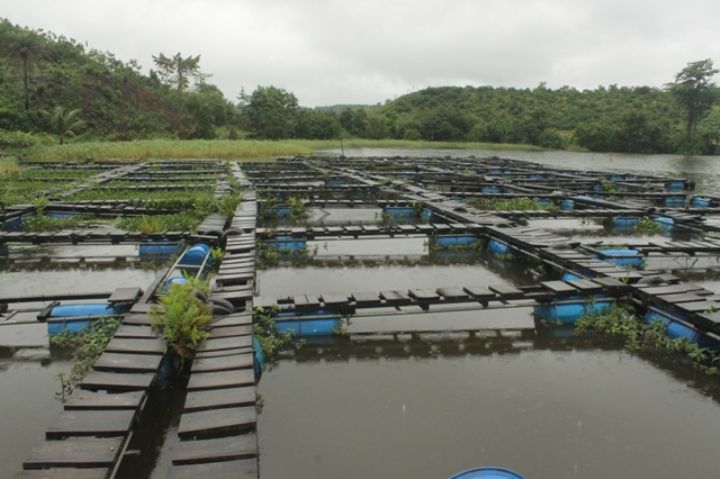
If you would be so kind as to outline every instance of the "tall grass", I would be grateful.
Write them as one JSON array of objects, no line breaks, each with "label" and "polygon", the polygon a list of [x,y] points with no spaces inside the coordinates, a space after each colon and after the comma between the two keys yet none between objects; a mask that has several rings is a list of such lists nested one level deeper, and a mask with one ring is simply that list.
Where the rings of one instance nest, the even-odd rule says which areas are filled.
[{"label": "tall grass", "polygon": [[[339,140],[283,140],[279,141],[259,140],[182,140],[154,139],[123,142],[80,142],[62,145],[41,145],[25,150],[26,158],[31,161],[141,160],[171,158],[176,159],[205,159],[268,160],[284,156],[309,155],[321,150],[340,149]],[[536,146],[486,143],[442,142],[399,140],[384,140],[350,139],[344,141],[344,148],[416,148],[514,150],[541,150]]]},{"label": "tall grass", "polygon": [[10,173],[18,172],[20,169],[15,158],[0,158],[0,177]]}]

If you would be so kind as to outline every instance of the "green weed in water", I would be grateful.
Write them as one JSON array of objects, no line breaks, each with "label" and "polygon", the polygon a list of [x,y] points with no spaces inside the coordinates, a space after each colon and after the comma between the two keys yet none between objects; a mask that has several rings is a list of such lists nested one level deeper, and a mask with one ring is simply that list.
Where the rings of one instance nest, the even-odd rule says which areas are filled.
[{"label": "green weed in water", "polygon": [[643,234],[651,235],[658,234],[662,231],[662,227],[660,223],[651,218],[644,217],[639,219],[638,223],[636,224],[634,228],[636,232]]}]

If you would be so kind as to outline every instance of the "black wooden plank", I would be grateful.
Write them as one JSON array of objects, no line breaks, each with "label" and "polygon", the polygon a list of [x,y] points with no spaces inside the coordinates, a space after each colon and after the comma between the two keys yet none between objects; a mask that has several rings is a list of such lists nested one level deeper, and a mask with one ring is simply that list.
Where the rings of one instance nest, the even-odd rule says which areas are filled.
[{"label": "black wooden plank", "polygon": [[122,394],[108,394],[104,392],[93,392],[76,389],[64,403],[64,410],[97,409],[105,410],[112,409],[127,409],[134,410],[139,407],[145,395],[143,391],[120,393]]},{"label": "black wooden plank", "polygon": [[16,479],[106,479],[109,469],[107,468],[93,468],[83,469],[62,467],[64,468],[58,468],[35,470],[26,470],[18,472],[14,477]]},{"label": "black wooden plank", "polygon": [[105,389],[111,391],[132,391],[145,390],[149,388],[155,375],[152,373],[137,373],[129,374],[94,371],[86,375],[80,383],[82,389],[96,390]]},{"label": "black wooden plank", "polygon": [[409,296],[419,301],[426,301],[437,300],[439,297],[436,291],[429,289],[413,289],[408,291]]},{"label": "black wooden plank", "polygon": [[215,372],[194,372],[190,377],[187,387],[188,391],[237,387],[255,384],[254,370],[250,369],[235,369],[235,370]]},{"label": "black wooden plank", "polygon": [[321,298],[323,302],[326,306],[344,306],[348,304],[349,300],[347,296],[342,294],[322,294]]},{"label": "black wooden plank", "polygon": [[410,302],[410,299],[406,293],[399,291],[384,291],[380,293],[380,297],[384,299],[387,303],[391,305],[398,304],[406,304]]},{"label": "black wooden plank", "polygon": [[126,325],[139,325],[150,326],[151,324],[149,316],[146,314],[131,314],[123,317],[122,323]]},{"label": "black wooden plank", "polygon": [[228,356],[223,356],[215,358],[206,358],[196,359],[192,365],[192,373],[205,372],[211,372],[231,370],[236,369],[253,368],[254,364],[254,355],[251,353],[247,353],[243,354],[240,354]]},{"label": "black wooden plank", "polygon": [[106,351],[98,358],[93,367],[95,371],[142,372],[149,372],[154,373],[158,368],[160,362],[158,356],[153,355],[141,354],[115,353]]},{"label": "black wooden plank", "polygon": [[214,479],[257,479],[258,475],[258,465],[256,459],[243,459],[241,460],[225,461],[202,464],[179,465],[173,466],[170,472],[172,479],[196,479],[199,477],[206,477]]},{"label": "black wooden plank", "polygon": [[252,314],[241,313],[239,314],[233,314],[225,316],[214,318],[210,323],[211,328],[220,328],[241,326],[248,325],[252,325]]},{"label": "black wooden plank", "polygon": [[437,293],[443,297],[448,300],[455,300],[455,301],[469,298],[468,295],[462,288],[438,288]]},{"label": "black wooden plank", "polygon": [[106,411],[84,410],[62,411],[46,432],[47,439],[57,439],[74,436],[100,436],[104,437],[123,436],[129,431],[135,415],[135,410],[114,410]]},{"label": "black wooden plank", "polygon": [[23,462],[23,469],[39,469],[55,467],[76,467],[93,468],[111,467],[119,452],[123,439],[119,437],[115,438],[70,438],[63,440],[44,441],[36,445],[32,450],[28,459]]},{"label": "black wooden plank", "polygon": [[546,281],[541,283],[542,286],[557,294],[572,294],[577,293],[577,289],[571,285],[562,281]]},{"label": "black wooden plank", "polygon": [[114,337],[123,338],[156,338],[158,335],[153,331],[152,327],[148,326],[140,326],[124,324],[121,324],[115,332]]},{"label": "black wooden plank", "polygon": [[181,417],[180,423],[178,427],[178,434],[181,439],[193,437],[209,437],[252,429],[255,427],[256,419],[256,409],[253,405],[244,407],[236,407],[184,413]]},{"label": "black wooden plank", "polygon": [[184,410],[186,412],[242,406],[254,405],[256,400],[256,391],[255,386],[244,386],[222,389],[208,390],[188,391],[185,399]]},{"label": "black wooden plank", "polygon": [[357,306],[377,306],[381,304],[381,302],[378,293],[360,292],[352,293],[352,298],[355,302]]},{"label": "black wooden plank", "polygon": [[141,288],[118,288],[112,293],[108,299],[108,303],[131,303],[135,301],[142,293]]},{"label": "black wooden plank", "polygon": [[585,279],[577,279],[579,280],[574,280],[567,282],[579,290],[586,292],[594,292],[601,291],[604,287],[593,281]]},{"label": "black wooden plank", "polygon": [[174,465],[203,463],[225,461],[256,457],[258,453],[257,444],[257,437],[252,431],[245,434],[223,438],[188,441],[181,441],[175,448],[172,461]]},{"label": "black wooden plank", "polygon": [[112,352],[129,353],[146,354],[161,355],[165,353],[167,347],[164,341],[159,338],[114,338],[107,344],[106,351]]},{"label": "black wooden plank", "polygon": [[219,357],[241,354],[252,353],[254,350],[252,346],[246,346],[244,347],[240,347],[217,350],[218,351],[203,351],[201,350],[196,352],[195,358],[200,359],[204,358]]},{"label": "black wooden plank", "polygon": [[471,296],[473,300],[480,301],[486,301],[497,297],[496,293],[492,292],[486,287],[464,287],[463,290]]},{"label": "black wooden plank", "polygon": [[212,328],[209,333],[209,338],[233,337],[238,336],[243,336],[252,334],[252,325],[242,325],[240,326],[216,327]]}]

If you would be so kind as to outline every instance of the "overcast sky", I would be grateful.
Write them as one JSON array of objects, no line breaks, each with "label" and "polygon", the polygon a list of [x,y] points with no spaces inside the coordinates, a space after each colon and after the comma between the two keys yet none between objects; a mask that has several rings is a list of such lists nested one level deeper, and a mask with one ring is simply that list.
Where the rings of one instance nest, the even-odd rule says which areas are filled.
[{"label": "overcast sky", "polygon": [[87,43],[92,47],[113,52],[122,60],[137,59],[146,70],[152,66],[152,54],[165,53],[201,54],[201,67],[232,100],[243,86],[249,93],[256,85],[274,85],[293,91],[302,105],[311,106],[340,103],[376,103],[432,85],[480,85],[532,87],[543,81],[551,87],[572,86],[585,89],[608,84],[662,86],[689,61],[711,58],[720,64],[720,0],[492,0],[114,0],[0,0],[0,15],[19,25],[49,30]]}]

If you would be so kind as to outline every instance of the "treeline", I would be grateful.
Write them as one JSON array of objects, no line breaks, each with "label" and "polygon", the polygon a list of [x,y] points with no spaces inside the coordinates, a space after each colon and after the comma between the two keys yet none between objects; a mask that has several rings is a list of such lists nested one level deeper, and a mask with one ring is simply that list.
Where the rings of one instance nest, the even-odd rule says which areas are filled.
[{"label": "treeline", "polygon": [[76,135],[83,139],[125,140],[158,137],[187,139],[198,138],[328,139],[341,137],[532,144],[557,149],[578,147],[590,150],[647,153],[720,153],[720,111],[717,88],[711,80],[716,72],[710,60],[689,63],[665,89],[645,87],[604,87],[582,91],[568,87],[550,89],[542,84],[532,89],[480,87],[448,87],[428,88],[376,106],[302,108],[293,93],[271,86],[259,87],[247,95],[242,89],[236,100],[230,102],[200,69],[200,56],[156,55],[151,73],[144,75],[136,61],[122,62],[109,53],[86,48],[75,40],[45,32],[28,30],[0,19],[0,146],[21,146],[38,141],[54,141]]}]

